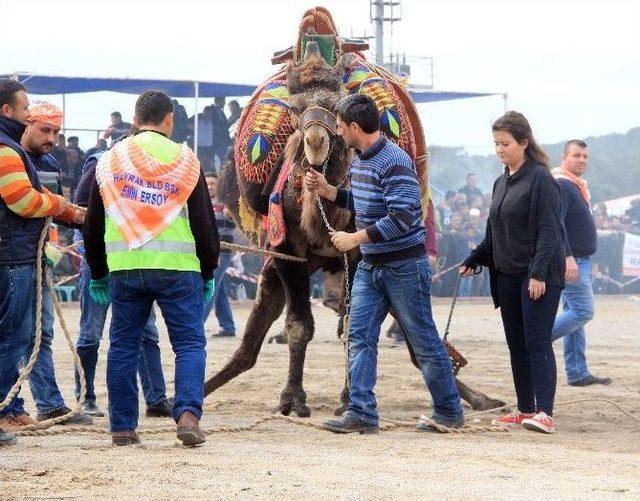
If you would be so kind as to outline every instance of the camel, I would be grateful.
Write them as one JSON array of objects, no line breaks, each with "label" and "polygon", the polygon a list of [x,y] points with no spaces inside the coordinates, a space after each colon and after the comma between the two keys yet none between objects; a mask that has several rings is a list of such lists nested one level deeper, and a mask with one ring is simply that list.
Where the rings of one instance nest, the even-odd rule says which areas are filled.
[{"label": "camel", "polygon": [[[246,233],[255,235],[259,230],[261,216],[269,217],[268,238],[272,250],[307,260],[302,262],[278,258],[268,259],[259,276],[257,293],[240,346],[220,371],[205,383],[205,396],[254,366],[267,332],[287,305],[285,326],[290,356],[288,378],[276,410],[287,416],[293,411],[299,417],[311,416],[302,382],[307,345],[313,337],[314,323],[311,310],[309,278],[318,269],[342,272],[344,268],[343,255],[332,245],[315,196],[302,188],[302,175],[311,168],[324,172],[328,182],[336,186],[349,187],[348,168],[353,154],[336,131],[334,108],[339,100],[348,93],[344,83],[346,73],[361,61],[361,56],[351,53],[342,53],[332,64],[328,63],[319,43],[314,39],[315,31],[311,28],[306,34],[310,36],[297,62],[289,62],[284,70],[272,77],[254,96],[259,108],[246,108],[241,118],[234,151],[225,164],[218,184],[222,202],[227,206]],[[288,137],[270,172],[261,172],[253,167],[266,159],[278,144],[264,146],[262,134],[265,113],[269,115],[271,124],[278,123],[280,132]],[[330,226],[338,231],[355,231],[354,215],[329,203],[324,203],[323,208]],[[491,398],[457,381],[461,396],[475,409],[486,409],[500,406],[504,403]],[[349,271],[344,281],[350,288],[360,255],[356,249],[345,256]],[[341,337],[345,312],[344,289],[341,294],[337,335]],[[336,414],[342,413],[348,404],[348,389],[345,380]],[[286,119],[278,122],[282,109],[282,96],[286,96]],[[409,345],[412,362],[418,366]],[[247,162],[245,156],[254,160],[258,162]]]}]

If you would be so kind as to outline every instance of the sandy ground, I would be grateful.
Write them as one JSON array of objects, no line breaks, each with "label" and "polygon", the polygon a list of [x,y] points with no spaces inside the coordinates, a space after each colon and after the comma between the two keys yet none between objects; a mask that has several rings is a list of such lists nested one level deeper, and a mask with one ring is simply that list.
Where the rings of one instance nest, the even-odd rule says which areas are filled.
[{"label": "sandy ground", "polygon": [[[17,446],[0,449],[0,498],[5,499],[140,499],[330,498],[351,499],[431,498],[607,498],[640,499],[640,432],[633,421],[605,403],[586,403],[569,406],[557,405],[556,418],[559,434],[548,436],[519,429],[506,433],[479,433],[468,435],[425,434],[404,428],[368,436],[342,436],[282,422],[269,422],[250,432],[211,434],[204,446],[190,450],[178,445],[173,434],[143,436],[143,445],[124,448],[112,448],[108,435],[61,435],[49,437],[22,437]],[[639,336],[640,304],[637,297],[597,297],[597,315],[588,328],[590,366],[594,373],[615,378],[611,387],[574,388],[566,386],[562,358],[558,355],[559,375],[557,402],[589,398],[607,398],[619,403],[640,419],[640,340]],[[498,315],[485,300],[473,299],[459,302],[452,330],[452,341],[471,362],[461,373],[463,381],[511,403],[514,399],[506,348]],[[288,355],[287,346],[265,344],[256,367],[207,398],[203,425],[244,424],[271,412],[277,403],[286,378]],[[321,306],[313,307],[318,331],[308,350],[305,383],[314,423],[330,416],[337,405],[343,370],[342,350],[333,333],[335,322],[332,312]],[[430,401],[419,374],[410,364],[406,349],[381,336],[377,393],[382,418],[412,420],[429,411]],[[55,343],[58,379],[65,397],[72,399],[71,357],[60,332]],[[238,339],[213,339],[208,342],[208,374],[213,374],[237,347]],[[101,348],[98,376],[98,404],[107,408],[104,374],[107,342]],[[162,337],[163,360],[171,393],[173,385],[172,356],[166,335]],[[79,314],[78,305],[65,305],[65,318],[76,335]],[[435,319],[441,327],[446,319],[448,300],[435,299]],[[244,326],[251,304],[247,302],[233,306],[239,326]],[[172,425],[170,420],[141,418],[142,428]],[[214,318],[206,326],[210,333],[218,329]],[[96,424],[107,427],[107,418],[100,418]],[[272,331],[282,325],[281,318]]]}]

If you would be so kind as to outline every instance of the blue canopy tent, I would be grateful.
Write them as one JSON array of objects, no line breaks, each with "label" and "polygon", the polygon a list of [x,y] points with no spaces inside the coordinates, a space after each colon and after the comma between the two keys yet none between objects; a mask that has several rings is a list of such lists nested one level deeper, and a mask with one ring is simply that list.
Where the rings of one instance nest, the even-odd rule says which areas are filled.
[{"label": "blue canopy tent", "polygon": [[76,77],[70,77],[35,75],[27,73],[15,73],[10,75],[0,75],[0,78],[13,78],[24,84],[32,94],[49,95],[83,93],[105,91],[132,94],[140,94],[149,89],[157,89],[165,92],[174,98],[182,98],[230,96],[238,97],[251,95],[255,89],[256,85],[249,85],[213,82],[203,82],[184,80],[168,80],[146,79]]},{"label": "blue canopy tent", "polygon": [[[17,72],[12,74],[0,75],[0,79],[12,78],[26,85],[30,94],[43,95],[63,95],[63,109],[66,94],[84,93],[106,91],[130,94],[140,94],[149,89],[156,89],[164,91],[173,98],[195,98],[194,145],[197,152],[198,126],[197,114],[198,104],[198,98],[229,97],[237,97],[250,96],[258,86],[254,85],[187,80],[138,79],[132,78],[106,78],[55,76],[40,75],[23,72]],[[501,95],[506,101],[507,95],[502,93],[456,92],[436,91],[425,86],[409,85],[410,94],[416,103],[434,102]]]},{"label": "blue canopy tent", "polygon": [[[139,94],[151,88],[162,90],[175,98],[190,98],[201,97],[206,98],[231,96],[235,97],[250,96],[256,88],[256,85],[186,80],[171,80],[115,78],[73,77],[34,75],[29,73],[15,73],[8,75],[0,75],[1,79],[10,78],[15,79],[26,85],[30,93],[42,95],[83,93],[105,91],[133,94]],[[414,85],[408,85],[411,95],[416,103],[432,102],[500,95],[495,93],[436,91],[424,86]]]}]

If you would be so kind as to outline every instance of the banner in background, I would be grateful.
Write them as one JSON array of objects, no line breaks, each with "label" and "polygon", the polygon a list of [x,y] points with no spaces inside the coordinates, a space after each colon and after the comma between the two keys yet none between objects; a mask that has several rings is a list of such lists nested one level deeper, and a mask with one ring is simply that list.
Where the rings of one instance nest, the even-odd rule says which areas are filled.
[{"label": "banner in background", "polygon": [[624,215],[627,210],[631,208],[631,203],[633,200],[640,199],[640,194],[635,194],[637,195],[628,196],[615,199],[609,200],[603,202],[607,209],[607,216],[615,216],[619,217]]},{"label": "banner in background", "polygon": [[629,233],[625,233],[625,237],[623,249],[623,275],[628,276],[640,276],[640,236]]}]

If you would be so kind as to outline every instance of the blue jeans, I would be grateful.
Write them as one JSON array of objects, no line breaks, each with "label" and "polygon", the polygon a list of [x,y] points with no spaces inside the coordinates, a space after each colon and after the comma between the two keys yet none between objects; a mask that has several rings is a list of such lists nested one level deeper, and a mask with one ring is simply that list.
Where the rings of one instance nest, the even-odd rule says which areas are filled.
[{"label": "blue jeans", "polygon": [[[15,266],[0,266],[0,403],[4,401],[10,390],[19,377],[19,366],[22,359],[30,351],[34,337],[35,303],[35,264]],[[24,413],[24,401],[16,395],[10,402],[8,406],[0,411],[0,419],[6,415]]]},{"label": "blue jeans", "polygon": [[498,273],[497,282],[497,290],[501,314],[510,355],[512,371],[519,410],[523,413],[532,413],[542,411],[551,416],[555,397],[557,373],[555,358],[552,346],[551,335],[562,288],[555,286],[547,286],[545,294],[537,300],[530,299],[528,291],[529,276],[515,276]]},{"label": "blue jeans", "polygon": [[586,354],[586,342],[584,325],[593,318],[595,310],[592,283],[592,263],[590,257],[577,257],[575,259],[578,265],[579,273],[578,281],[574,283],[567,282],[561,296],[564,311],[556,317],[552,335],[552,341],[564,337],[564,353],[565,367],[568,383],[574,383],[591,375],[587,367]]},{"label": "blue jeans", "polygon": [[[50,290],[47,283],[43,280],[42,295],[42,313],[41,319],[42,325],[41,346],[34,366],[29,376],[30,389],[34,399],[38,413],[45,414],[64,408],[65,403],[57,384],[53,359],[52,343],[54,334],[54,324],[55,318],[53,301],[50,296]],[[24,362],[26,366],[32,349],[25,356]]]},{"label": "blue jeans", "polygon": [[206,356],[203,317],[203,304],[204,284],[200,273],[157,270],[131,270],[111,273],[109,287],[112,302],[112,317],[107,365],[107,386],[109,394],[109,413],[111,432],[135,430],[138,424],[138,395],[136,377],[139,362],[140,344],[145,326],[154,300],[158,303],[166,323],[175,358],[175,403],[173,409],[173,417],[176,422],[183,412],[190,411],[200,419],[202,412]]},{"label": "blue jeans", "polygon": [[205,305],[204,314],[204,322],[205,324],[215,303],[215,314],[222,332],[223,331],[235,334],[236,330],[233,317],[227,289],[228,279],[226,272],[231,263],[232,254],[229,252],[221,252],[219,265],[214,272],[215,288],[214,295],[210,301]]},{"label": "blue jeans", "polygon": [[378,417],[374,388],[376,383],[378,344],[381,324],[390,309],[394,311],[420,366],[424,380],[432,396],[434,406],[433,417],[443,421],[455,422],[462,418],[463,413],[452,370],[450,359],[436,329],[432,316],[430,298],[430,268],[427,258],[402,262],[395,265],[375,266],[362,262],[358,266],[353,283],[349,341],[350,398],[349,413],[370,424],[378,425]]},{"label": "blue jeans", "polygon": [[[108,306],[97,304],[91,297],[89,291],[90,271],[84,259],[81,264],[79,281],[81,314],[80,321],[80,331],[76,346],[85,375],[86,386],[85,401],[95,402],[96,398],[94,385],[99,346],[102,337]],[[140,360],[139,373],[145,400],[148,406],[154,405],[166,399],[166,386],[162,368],[159,344],[159,334],[155,324],[155,313],[153,307],[145,325],[140,348]],[[79,374],[75,371],[76,387],[75,393],[76,399],[80,399],[80,385]]]}]

